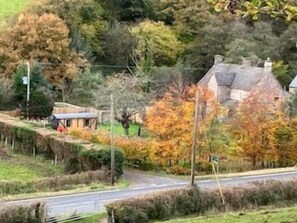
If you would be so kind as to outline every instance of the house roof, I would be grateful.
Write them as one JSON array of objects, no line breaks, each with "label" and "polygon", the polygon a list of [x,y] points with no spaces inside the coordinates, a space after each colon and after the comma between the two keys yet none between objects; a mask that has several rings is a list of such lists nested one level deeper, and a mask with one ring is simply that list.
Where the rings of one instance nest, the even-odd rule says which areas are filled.
[{"label": "house roof", "polygon": [[289,87],[297,88],[297,74],[291,83],[290,83]]},{"label": "house roof", "polygon": [[203,84],[207,85],[212,76],[215,75],[216,79],[217,82],[219,86],[228,86],[233,89],[237,89],[247,91],[249,91],[264,77],[265,73],[262,67],[244,66],[235,64],[219,63],[220,64],[215,64],[208,72],[198,83],[199,84]]},{"label": "house roof", "polygon": [[79,119],[77,118],[84,119],[96,118],[99,116],[95,113],[90,113],[82,112],[80,113],[69,113],[57,114],[53,114],[52,117],[54,117],[59,120],[64,119]]},{"label": "house roof", "polygon": [[215,75],[218,86],[229,86],[229,88],[232,84],[235,78],[236,74],[237,73],[231,72],[233,73],[224,73],[218,72],[216,73],[215,74]]}]

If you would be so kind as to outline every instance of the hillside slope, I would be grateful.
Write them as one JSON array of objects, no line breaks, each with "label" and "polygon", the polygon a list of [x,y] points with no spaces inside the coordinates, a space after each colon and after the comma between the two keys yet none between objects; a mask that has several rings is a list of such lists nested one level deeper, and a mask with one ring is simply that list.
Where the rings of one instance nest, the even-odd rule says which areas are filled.
[{"label": "hillside slope", "polygon": [[2,17],[6,17],[12,15],[21,11],[28,5],[29,1],[30,0],[0,0],[0,18]]}]

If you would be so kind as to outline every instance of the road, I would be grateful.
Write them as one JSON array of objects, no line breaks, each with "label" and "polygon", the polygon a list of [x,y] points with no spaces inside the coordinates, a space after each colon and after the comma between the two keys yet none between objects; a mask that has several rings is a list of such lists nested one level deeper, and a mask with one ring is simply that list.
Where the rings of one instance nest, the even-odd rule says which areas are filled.
[{"label": "road", "polygon": [[[143,187],[126,189],[120,189],[114,190],[93,192],[70,195],[67,195],[51,197],[23,200],[6,202],[2,202],[2,204],[14,205],[18,204],[23,205],[29,204],[33,202],[37,202],[42,201],[46,202],[48,209],[48,215],[51,216],[61,215],[73,213],[75,211],[77,213],[96,212],[105,210],[104,205],[108,203],[116,200],[140,196],[148,193],[177,188],[185,187],[190,184],[187,182],[177,182],[179,183],[171,184],[151,185]],[[293,177],[297,177],[297,171],[293,171],[289,172],[279,173],[260,175],[248,176],[235,177],[229,178],[224,178],[220,179],[220,184],[223,186],[234,186],[251,182],[256,181],[262,181],[271,179],[276,180],[287,180]],[[216,182],[213,178],[209,180],[201,180],[195,182],[202,188],[216,187]]]}]

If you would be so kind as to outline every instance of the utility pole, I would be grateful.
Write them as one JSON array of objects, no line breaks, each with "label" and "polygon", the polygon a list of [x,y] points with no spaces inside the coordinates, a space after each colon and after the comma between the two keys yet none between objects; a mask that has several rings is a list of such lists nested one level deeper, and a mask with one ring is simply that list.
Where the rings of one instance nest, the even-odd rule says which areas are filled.
[{"label": "utility pole", "polygon": [[196,152],[198,140],[198,126],[199,108],[199,92],[197,89],[196,95],[195,106],[195,110],[194,127],[194,131],[192,147],[191,165],[191,186],[194,186],[195,180],[195,164]]},{"label": "utility pole", "polygon": [[29,109],[30,93],[30,64],[27,60],[26,64],[27,66],[27,80],[28,78],[27,82],[28,80],[27,85],[27,95],[26,108],[27,116],[27,120],[29,120]]},{"label": "utility pole", "polygon": [[114,141],[114,101],[113,94],[111,94],[111,102],[110,123],[110,129],[111,147],[111,182],[112,186],[114,186],[115,180],[114,181],[115,175],[115,158]]}]

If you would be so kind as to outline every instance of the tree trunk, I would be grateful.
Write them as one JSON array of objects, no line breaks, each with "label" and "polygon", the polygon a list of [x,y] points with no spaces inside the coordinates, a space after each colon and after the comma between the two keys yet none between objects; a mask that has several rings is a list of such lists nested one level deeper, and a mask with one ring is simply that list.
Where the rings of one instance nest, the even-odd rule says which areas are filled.
[{"label": "tree trunk", "polygon": [[124,128],[124,132],[126,136],[129,136],[129,126],[128,128]]},{"label": "tree trunk", "polygon": [[256,159],[255,155],[252,159],[252,166],[255,167],[256,165]]}]

